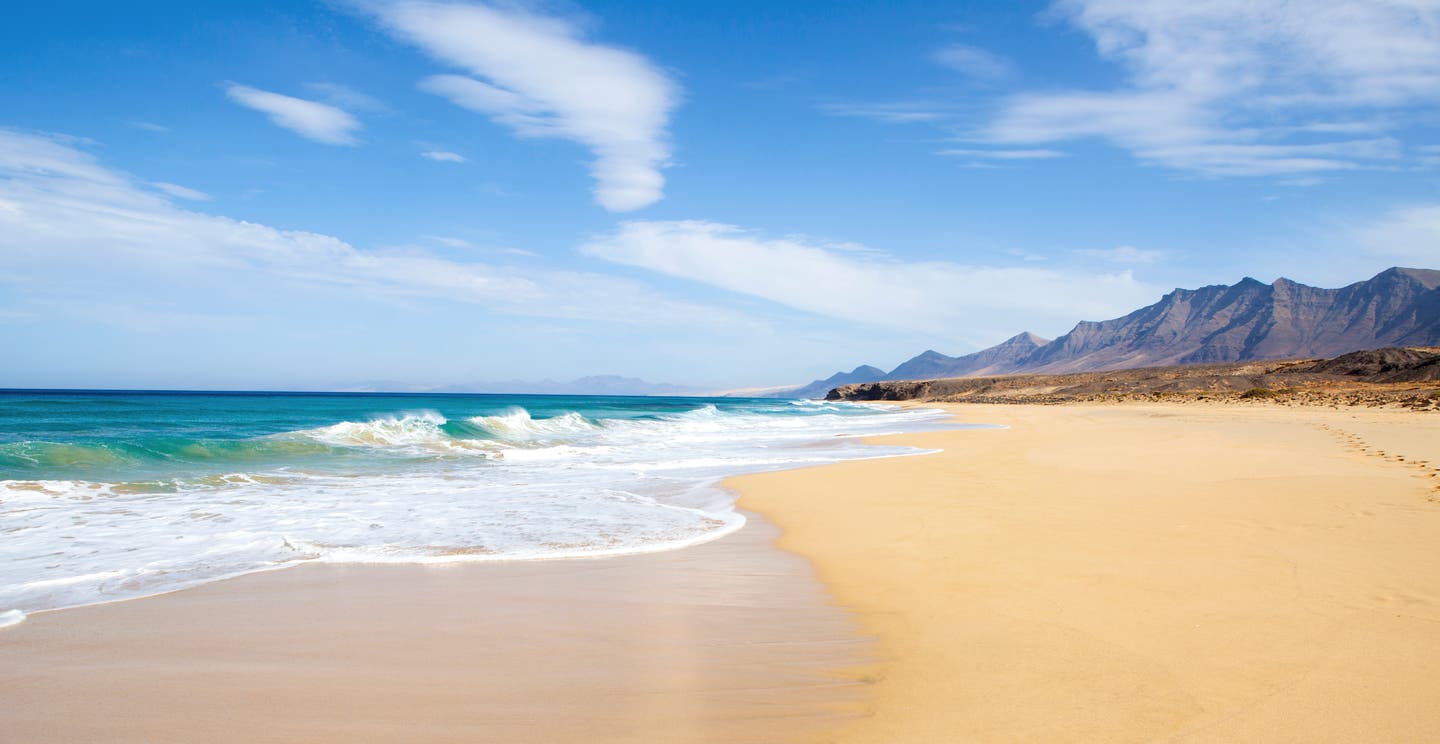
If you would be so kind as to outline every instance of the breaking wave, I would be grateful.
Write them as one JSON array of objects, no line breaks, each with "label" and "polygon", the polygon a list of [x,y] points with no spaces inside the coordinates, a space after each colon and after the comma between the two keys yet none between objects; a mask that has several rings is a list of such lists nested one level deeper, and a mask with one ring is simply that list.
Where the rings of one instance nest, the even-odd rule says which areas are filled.
[{"label": "breaking wave", "polygon": [[[652,399],[604,400],[566,410],[547,400],[443,413],[445,402],[379,415],[331,418],[329,423],[264,431],[264,421],[305,422],[305,416],[276,414],[283,406],[332,405],[334,401],[276,397],[221,422],[194,423],[222,401],[183,400],[145,420],[71,442],[30,439],[0,443],[0,622],[18,622],[23,613],[159,593],[231,576],[306,562],[443,562],[572,557],[667,550],[713,539],[744,524],[731,496],[716,484],[728,475],[913,452],[904,448],[865,446],[859,437],[936,426],[944,413],[847,404],[791,405],[786,401],[706,403]],[[126,400],[126,416],[146,403]]]}]

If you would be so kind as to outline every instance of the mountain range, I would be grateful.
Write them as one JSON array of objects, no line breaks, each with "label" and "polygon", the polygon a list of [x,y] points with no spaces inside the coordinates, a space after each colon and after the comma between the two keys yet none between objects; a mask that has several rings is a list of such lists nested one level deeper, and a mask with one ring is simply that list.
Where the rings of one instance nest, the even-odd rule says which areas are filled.
[{"label": "mountain range", "polygon": [[1295,358],[1333,357],[1357,350],[1394,346],[1440,346],[1440,271],[1397,267],[1339,289],[1316,288],[1282,278],[1269,285],[1248,277],[1235,284],[1173,290],[1154,303],[1117,319],[1081,322],[1067,333],[1051,341],[1024,332],[993,347],[954,358],[929,349],[888,372],[867,365],[779,394],[786,397],[820,397],[841,384],[1024,373],[1065,373],[1173,365]]}]

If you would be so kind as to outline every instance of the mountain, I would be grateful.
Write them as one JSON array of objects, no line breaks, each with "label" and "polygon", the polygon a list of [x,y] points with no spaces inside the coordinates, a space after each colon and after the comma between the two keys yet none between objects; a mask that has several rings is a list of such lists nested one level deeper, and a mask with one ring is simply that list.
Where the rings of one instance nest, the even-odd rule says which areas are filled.
[{"label": "mountain", "polygon": [[886,379],[886,371],[870,365],[862,365],[849,372],[838,372],[826,379],[814,381],[802,387],[781,392],[773,397],[818,398],[823,398],[830,390],[843,385],[878,381]]},{"label": "mountain", "polygon": [[[1029,373],[1062,373],[1176,365],[1295,358],[1334,357],[1354,351],[1396,346],[1440,345],[1440,271],[1395,267],[1366,280],[1336,289],[1315,288],[1282,278],[1269,285],[1248,277],[1235,284],[1173,290],[1155,303],[1114,320],[1079,322],[1071,331],[1050,342],[1025,332],[995,346],[966,356],[952,357],[929,350],[901,364],[878,380],[905,380]],[[839,375],[781,395],[813,394],[815,387],[837,379]]]},{"label": "mountain", "polygon": [[1050,341],[1025,331],[995,346],[970,354],[958,357],[951,357],[929,350],[901,364],[885,376],[877,379],[889,380],[973,376],[1004,373],[1013,369],[1014,365],[1027,358]]},{"label": "mountain", "polygon": [[472,392],[506,394],[583,395],[620,396],[680,395],[693,392],[693,389],[665,383],[651,383],[641,379],[610,375],[597,375],[584,377],[568,382],[558,382],[553,380],[527,381],[519,380],[480,382],[430,389],[434,392]]},{"label": "mountain", "polygon": [[1193,290],[1176,289],[1158,302],[1117,319],[1099,322],[1080,322],[1074,329],[1022,360],[1015,371],[1055,373],[1168,365],[1307,357],[1332,357],[1353,351],[1389,346],[1416,346],[1440,343],[1440,271],[1391,268],[1370,279],[1338,289],[1315,288],[1281,278],[1270,286],[1248,277],[1233,286],[1216,285]]}]

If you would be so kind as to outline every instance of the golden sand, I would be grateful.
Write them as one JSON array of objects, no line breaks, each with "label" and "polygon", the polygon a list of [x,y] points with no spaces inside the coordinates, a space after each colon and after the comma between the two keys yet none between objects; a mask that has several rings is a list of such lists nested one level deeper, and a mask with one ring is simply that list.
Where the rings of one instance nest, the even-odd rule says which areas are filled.
[{"label": "golden sand", "polygon": [[0,634],[0,743],[155,742],[255,743],[474,742],[768,742],[799,739],[858,714],[863,690],[823,671],[856,664],[868,651],[848,615],[827,604],[805,561],[769,547],[777,531],[754,519],[742,532],[719,541],[668,553],[603,559],[443,566],[310,566],[254,575],[151,598],[35,615]]},{"label": "golden sand", "polygon": [[734,479],[745,507],[766,513],[785,530],[780,545],[813,559],[822,578],[879,641],[880,662],[855,674],[874,680],[870,714],[831,739],[845,742],[1440,741],[1440,512],[1434,476],[1440,463],[1440,415],[1388,410],[1138,405],[952,406],[961,421],[1004,424],[1010,428],[909,435],[885,440],[945,451],[939,455],[858,462]]}]

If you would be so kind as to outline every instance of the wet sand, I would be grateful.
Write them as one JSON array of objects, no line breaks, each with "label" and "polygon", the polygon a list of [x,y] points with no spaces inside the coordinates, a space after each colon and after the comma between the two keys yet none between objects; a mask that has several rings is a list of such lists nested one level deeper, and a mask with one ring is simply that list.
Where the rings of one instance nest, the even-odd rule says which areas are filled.
[{"label": "wet sand", "polygon": [[813,559],[822,578],[878,640],[869,712],[826,742],[1440,741],[1440,416],[1409,411],[1234,405],[952,405],[960,420],[1011,427],[888,437],[883,441],[946,450],[939,455],[856,462],[734,479],[746,508],[759,510],[783,527],[782,546]]},{"label": "wet sand", "polygon": [[828,671],[850,669],[868,660],[868,645],[846,612],[830,604],[806,561],[771,547],[776,528],[754,517],[743,530],[724,539],[680,551],[616,558],[439,566],[313,565],[247,576],[153,598],[34,615],[0,634],[0,741],[15,742],[766,742],[812,738],[863,711],[864,685]]}]

